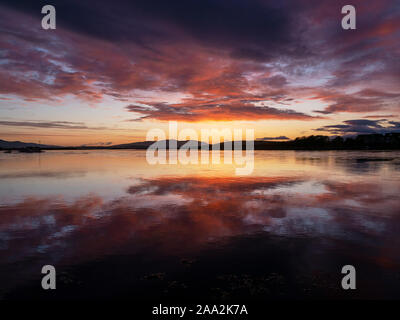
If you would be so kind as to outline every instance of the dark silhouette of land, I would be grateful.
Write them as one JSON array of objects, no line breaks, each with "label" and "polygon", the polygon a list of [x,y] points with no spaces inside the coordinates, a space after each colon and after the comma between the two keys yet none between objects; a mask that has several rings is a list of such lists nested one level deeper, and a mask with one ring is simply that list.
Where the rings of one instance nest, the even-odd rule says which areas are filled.
[{"label": "dark silhouette of land", "polygon": [[[342,137],[340,136],[332,137],[320,135],[315,135],[304,137],[299,137],[293,140],[285,141],[254,141],[254,149],[257,150],[400,150],[400,132],[395,133],[377,134],[364,134],[353,137]],[[18,141],[11,142],[0,140],[0,149],[9,152],[14,151],[25,152],[40,152],[43,150],[91,150],[124,149],[146,149],[154,143],[154,141],[147,141],[124,144],[108,146],[83,146],[69,147],[46,145],[31,143],[26,143]],[[214,146],[203,142],[191,141],[187,141],[165,140],[165,148],[168,149],[177,147],[178,149],[185,144],[190,143],[200,149],[210,149]],[[242,140],[242,149],[246,149],[246,142]],[[225,143],[220,143],[220,149],[224,151]],[[227,143],[231,145],[233,149],[233,143]]]},{"label": "dark silhouette of land", "polygon": [[255,150],[269,150],[273,149],[282,150],[290,149],[289,150],[400,150],[400,132],[397,133],[375,134],[364,134],[353,137],[345,137],[338,136],[333,138],[331,137],[320,135],[315,135],[304,137],[300,137],[293,140],[281,142],[269,141],[255,141]]}]

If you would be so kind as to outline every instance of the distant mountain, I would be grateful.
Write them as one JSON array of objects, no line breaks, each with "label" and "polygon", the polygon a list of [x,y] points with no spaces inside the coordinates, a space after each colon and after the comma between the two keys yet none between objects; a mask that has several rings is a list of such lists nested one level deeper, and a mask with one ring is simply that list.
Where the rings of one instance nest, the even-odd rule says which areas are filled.
[{"label": "distant mountain", "polygon": [[59,148],[58,146],[50,145],[39,144],[33,143],[27,143],[19,141],[9,141],[1,140],[0,138],[0,149],[18,149],[31,147],[42,148],[47,148],[45,149],[52,148]]},{"label": "distant mountain", "polygon": [[[342,137],[338,136],[334,137],[329,136],[315,135],[304,137],[299,137],[293,140],[285,141],[262,141],[258,140],[254,141],[254,149],[257,150],[400,150],[400,132],[394,132],[383,134],[365,134],[352,137]],[[26,143],[18,141],[11,141],[0,140],[0,149],[6,150],[11,149],[37,148],[46,149],[75,150],[117,149],[146,149],[150,146],[156,141],[146,141],[123,144],[108,146],[85,146],[65,147],[32,143]],[[204,142],[200,142],[193,140],[179,141],[170,139],[159,142],[165,142],[166,149],[173,148],[175,143],[179,150],[184,144],[191,143],[199,148],[212,149],[212,147],[217,145],[210,145]],[[242,145],[242,150],[246,150],[246,141],[241,141]],[[220,150],[224,150],[225,144],[223,142],[219,144]],[[227,146],[229,150],[235,145],[228,142]]]},{"label": "distant mountain", "polygon": [[[145,142],[140,142],[130,143],[126,144],[114,145],[108,148],[117,149],[146,149],[150,146],[156,142],[154,141],[143,141]],[[172,140],[162,140],[158,141],[161,143],[165,141],[166,149],[169,149],[171,143],[176,143],[178,149],[185,144],[189,142],[194,144],[197,143],[199,147],[203,146],[208,147],[208,143],[200,142],[193,140],[179,141],[171,139]]]}]

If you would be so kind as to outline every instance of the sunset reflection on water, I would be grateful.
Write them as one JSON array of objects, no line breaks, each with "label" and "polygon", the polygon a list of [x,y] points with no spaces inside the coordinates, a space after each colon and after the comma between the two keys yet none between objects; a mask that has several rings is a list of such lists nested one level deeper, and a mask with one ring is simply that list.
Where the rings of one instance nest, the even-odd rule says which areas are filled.
[{"label": "sunset reflection on water", "polygon": [[[400,201],[400,152],[324,152],[256,151],[254,171],[250,176],[234,176],[234,165],[148,165],[145,158],[145,151],[49,151],[42,154],[0,154],[0,273],[3,297],[18,297],[22,288],[30,288],[40,276],[40,267],[47,263],[72,272],[77,279],[82,266],[96,267],[97,260],[102,269],[120,256],[133,258],[119,263],[131,269],[135,283],[154,270],[154,258],[173,274],[180,270],[168,261],[193,258],[190,264],[192,268],[209,260],[215,250],[228,260],[237,255],[244,261],[260,256],[257,267],[225,266],[231,275],[253,274],[256,278],[268,270],[279,273],[297,288],[290,279],[296,275],[307,275],[308,282],[316,274],[336,271],[340,277],[341,262],[365,265],[365,279],[372,270],[379,273],[375,279],[369,279],[361,292],[365,296],[378,298],[374,294],[392,296],[395,288],[399,289]],[[193,271],[208,284],[224,267],[223,261],[219,261],[214,271]],[[381,286],[382,292],[372,290],[375,281],[390,281],[394,289]],[[83,292],[88,295],[102,284],[101,278],[94,287],[87,279]],[[278,254],[268,254],[270,245],[282,250],[281,262]],[[118,293],[128,289],[120,286],[111,289]],[[251,248],[233,243],[248,241]],[[164,269],[157,274],[169,274]],[[291,297],[290,288],[285,295]],[[107,289],[111,286],[105,279]],[[246,257],[252,251],[252,258]]]}]

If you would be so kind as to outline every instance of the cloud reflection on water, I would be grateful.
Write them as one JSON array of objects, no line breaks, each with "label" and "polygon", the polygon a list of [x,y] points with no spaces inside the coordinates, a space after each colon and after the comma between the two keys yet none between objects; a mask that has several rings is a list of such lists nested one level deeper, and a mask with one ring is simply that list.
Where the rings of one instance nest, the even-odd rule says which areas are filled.
[{"label": "cloud reflection on water", "polygon": [[[245,177],[237,177],[218,172],[205,171],[194,174],[153,174],[133,168],[131,162],[126,162],[126,172],[114,171],[125,165],[113,167],[105,161],[89,162],[91,155],[85,155],[86,162],[73,163],[65,162],[69,167],[59,167],[62,172],[74,171],[80,165],[87,174],[81,177],[65,177],[71,184],[94,179],[93,172],[104,172],[97,167],[99,162],[106,174],[102,179],[113,182],[109,186],[110,195],[77,186],[80,196],[71,198],[66,194],[39,194],[25,195],[20,201],[3,202],[0,206],[0,275],[8,278],[2,280],[5,290],[38,274],[41,265],[52,263],[62,266],[72,266],[119,254],[132,255],[143,252],[156,256],[185,256],[213,248],[222,248],[224,244],[242,238],[268,235],[290,239],[309,239],[312,246],[303,248],[304,252],[298,252],[298,257],[307,256],[307,250],[317,250],[321,243],[330,243],[331,250],[356,256],[382,268],[398,268],[400,261],[397,248],[400,244],[400,184],[390,164],[382,162],[380,170],[362,174],[351,167],[342,167],[344,160],[336,161],[340,157],[347,156],[349,161],[354,158],[350,153],[340,153],[324,158],[324,153],[304,154],[259,153],[256,159],[256,175]],[[46,176],[44,180],[31,180],[42,184],[59,177]],[[119,192],[113,188],[121,181]],[[114,173],[118,181],[111,181]],[[121,155],[114,158],[121,162]],[[90,185],[94,185],[97,180],[93,180]],[[36,179],[44,178],[37,174]]]}]

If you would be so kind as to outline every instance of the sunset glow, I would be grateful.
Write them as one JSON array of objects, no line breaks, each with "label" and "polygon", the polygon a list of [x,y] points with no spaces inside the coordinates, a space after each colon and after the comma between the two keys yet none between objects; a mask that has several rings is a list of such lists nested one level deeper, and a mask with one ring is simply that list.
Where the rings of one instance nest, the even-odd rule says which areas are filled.
[{"label": "sunset glow", "polygon": [[[75,1],[58,1],[57,30],[42,30],[40,23],[42,15],[34,4],[17,5],[14,1],[4,2],[0,8],[0,139],[70,146],[75,145],[110,145],[144,140],[147,131],[155,127],[164,128],[170,120],[179,121],[180,125],[199,129],[207,126],[235,128],[253,127],[256,138],[285,136],[289,138],[315,134],[352,134],[390,131],[400,125],[400,76],[399,54],[400,13],[398,1],[387,0],[371,3],[357,0],[352,2],[357,9],[357,30],[344,30],[340,27],[342,2],[333,1],[311,1],[305,4],[299,0],[277,5],[272,1],[229,2],[223,0],[166,4],[161,0],[150,6],[144,0],[116,6],[106,1],[91,6]],[[331,126],[342,126],[348,121],[369,119],[369,123],[332,132]]]}]

